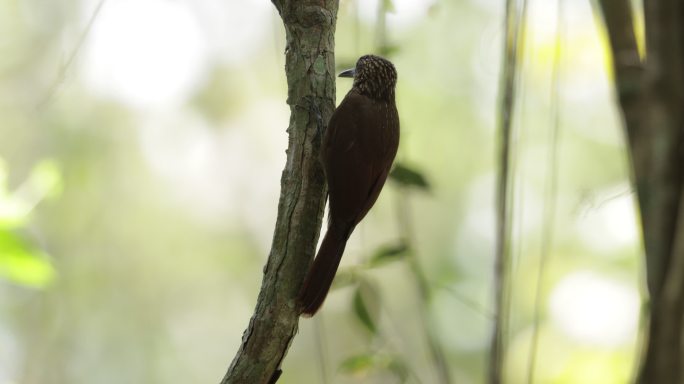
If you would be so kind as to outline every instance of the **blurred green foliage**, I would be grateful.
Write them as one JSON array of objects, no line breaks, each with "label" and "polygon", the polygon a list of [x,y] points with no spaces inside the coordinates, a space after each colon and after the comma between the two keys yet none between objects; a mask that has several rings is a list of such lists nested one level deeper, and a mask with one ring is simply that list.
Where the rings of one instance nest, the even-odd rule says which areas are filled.
[{"label": "blurred green foliage", "polygon": [[377,289],[367,281],[361,280],[355,291],[353,299],[353,309],[355,314],[365,329],[369,331],[373,335],[378,334],[378,326],[379,306],[380,298]]},{"label": "blurred green foliage", "polygon": [[0,157],[0,276],[13,283],[34,288],[44,288],[54,280],[56,273],[46,254],[19,237],[17,232],[27,225],[30,219],[30,214],[35,205],[44,198],[55,197],[61,191],[61,175],[54,161],[43,160],[32,169],[28,179],[21,184],[17,191],[10,193],[7,183],[8,174],[6,164]]},{"label": "blurred green foliage", "polygon": [[10,232],[0,231],[0,275],[11,282],[29,287],[33,287],[40,288],[44,287],[54,279],[55,275],[55,271],[49,262],[45,260],[47,257],[35,249],[31,249],[26,243],[21,241]]},{"label": "blurred green foliage", "polygon": [[403,242],[398,242],[400,243],[388,245],[378,248],[376,252],[372,255],[368,263],[370,267],[382,266],[383,265],[390,262],[403,259],[403,258],[409,250],[408,246]]},{"label": "blurred green foliage", "polygon": [[352,356],[344,360],[340,365],[340,372],[352,375],[361,380],[368,379],[371,374],[375,371],[387,371],[394,374],[396,382],[403,383],[407,381],[409,377],[409,372],[404,362],[399,357],[377,354],[362,354]]},{"label": "blurred green foliage", "polygon": [[416,187],[420,189],[429,190],[429,184],[423,174],[415,170],[408,167],[401,163],[395,164],[391,173],[390,174],[390,180],[395,181],[398,185],[411,186]]}]

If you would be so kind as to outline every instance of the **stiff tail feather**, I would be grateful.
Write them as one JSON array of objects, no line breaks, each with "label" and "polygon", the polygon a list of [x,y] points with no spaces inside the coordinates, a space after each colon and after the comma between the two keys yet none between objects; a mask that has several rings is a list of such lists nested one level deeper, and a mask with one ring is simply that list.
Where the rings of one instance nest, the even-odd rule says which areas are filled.
[{"label": "stiff tail feather", "polygon": [[308,272],[303,285],[299,293],[299,303],[302,310],[302,316],[309,317],[313,316],[323,303],[331,286],[345,248],[347,240],[351,231],[347,231],[331,225],[328,229],[311,267]]}]

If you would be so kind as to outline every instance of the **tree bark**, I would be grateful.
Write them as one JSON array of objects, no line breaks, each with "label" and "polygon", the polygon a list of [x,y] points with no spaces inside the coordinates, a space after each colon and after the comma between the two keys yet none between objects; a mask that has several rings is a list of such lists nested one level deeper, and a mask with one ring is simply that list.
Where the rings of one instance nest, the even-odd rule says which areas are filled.
[{"label": "tree bark", "polygon": [[646,58],[643,65],[638,59],[629,0],[601,0],[601,5],[611,44],[618,95],[624,119],[641,216],[647,271],[647,285],[650,298],[650,320],[648,328],[648,339],[638,379],[639,383],[684,383],[683,361],[684,279],[684,132],[684,6],[680,0],[645,0]]},{"label": "tree bark", "polygon": [[295,299],[314,254],[324,210],[326,195],[325,177],[318,159],[321,139],[335,106],[334,36],[339,0],[272,0],[284,22],[287,42],[285,68],[288,86],[288,102],[291,112],[288,130],[289,138],[286,164],[282,176],[277,220],[271,249],[264,271],[262,284],[255,311],[243,336],[242,344],[221,383],[275,383],[281,373],[280,366],[298,329],[299,311],[295,304]]}]

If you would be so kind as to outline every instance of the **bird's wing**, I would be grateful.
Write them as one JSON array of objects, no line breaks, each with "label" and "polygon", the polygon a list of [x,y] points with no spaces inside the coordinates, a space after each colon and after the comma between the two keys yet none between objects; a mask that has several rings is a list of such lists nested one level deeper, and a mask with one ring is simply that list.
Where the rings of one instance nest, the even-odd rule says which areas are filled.
[{"label": "bird's wing", "polygon": [[322,157],[327,177],[330,201],[330,215],[339,223],[355,226],[365,215],[375,202],[385,181],[391,160],[388,164],[380,150],[373,143],[377,142],[378,129],[377,114],[373,106],[365,96],[350,92],[335,111],[332,116],[325,136]]}]

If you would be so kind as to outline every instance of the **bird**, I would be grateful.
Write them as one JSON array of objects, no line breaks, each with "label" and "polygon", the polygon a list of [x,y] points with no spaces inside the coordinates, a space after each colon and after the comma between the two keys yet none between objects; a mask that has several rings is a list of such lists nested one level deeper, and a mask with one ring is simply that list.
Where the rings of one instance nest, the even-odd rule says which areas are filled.
[{"label": "bird", "polygon": [[306,275],[298,296],[300,312],[303,317],[312,317],[323,304],[332,283],[348,240],[354,229],[369,211],[376,201],[389,174],[399,146],[400,130],[399,117],[395,101],[395,91],[397,80],[397,72],[394,65],[387,59],[374,55],[363,55],[357,61],[354,68],[340,72],[339,77],[353,78],[353,85],[332,115],[322,140],[320,157],[328,187],[328,223],[327,230],[316,256]]}]

